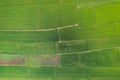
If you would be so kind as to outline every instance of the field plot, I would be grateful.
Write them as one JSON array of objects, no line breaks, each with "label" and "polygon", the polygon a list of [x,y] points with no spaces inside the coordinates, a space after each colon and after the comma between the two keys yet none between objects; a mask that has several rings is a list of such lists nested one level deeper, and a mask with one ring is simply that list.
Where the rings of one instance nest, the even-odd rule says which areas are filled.
[{"label": "field plot", "polygon": [[90,46],[91,51],[92,50],[97,49],[106,48],[119,47],[120,45],[120,41],[119,43],[120,37],[102,37],[104,38],[99,38],[91,39],[89,40]]},{"label": "field plot", "polygon": [[77,15],[77,19],[80,27],[83,28],[90,27],[88,28],[93,28],[95,24],[95,13],[94,8],[90,7],[81,8],[81,6],[78,6],[77,12],[78,10]]},{"label": "field plot", "polygon": [[24,55],[20,55],[10,54],[0,54],[0,65],[3,66],[14,66],[25,65],[25,56]]},{"label": "field plot", "polygon": [[119,63],[119,54],[118,49],[114,48],[112,49],[106,49],[100,50],[89,52],[84,53],[79,55],[80,60],[79,58],[80,62],[79,60],[80,64],[79,62],[80,66],[85,66],[100,67],[119,67],[120,66]]},{"label": "field plot", "polygon": [[38,18],[37,14],[38,8],[37,10],[33,10],[33,8],[30,8],[33,6],[29,7],[28,5],[11,5],[13,6],[8,7],[10,6],[1,6],[0,9],[1,13],[0,11],[0,18],[1,16],[0,21],[1,19],[0,26],[1,26],[0,30],[33,30],[37,29],[38,25],[38,21],[37,16]]},{"label": "field plot", "polygon": [[29,63],[28,65],[37,66],[59,66],[61,63],[60,59],[60,55],[49,55],[51,54],[47,55],[43,54],[44,55],[40,54],[42,55],[39,54],[35,54],[37,55],[30,55],[29,58],[28,62],[29,60],[28,64]]},{"label": "field plot", "polygon": [[58,80],[89,80],[88,72],[88,68],[84,67],[78,67],[80,68],[76,67],[70,67],[72,68],[68,67],[64,68],[65,67],[61,68],[57,68],[56,71],[57,75],[56,75]]},{"label": "field plot", "polygon": [[[66,5],[68,4],[64,5],[61,5],[60,8],[60,20],[61,26],[63,26],[72,25],[77,23],[76,18],[77,17],[76,14],[76,6],[72,5]],[[61,11],[64,9],[66,11]]]},{"label": "field plot", "polygon": [[[120,3],[116,3],[112,4],[107,4],[96,7],[96,13],[95,11],[96,15],[96,25],[107,25],[108,24],[119,23],[120,19],[119,17],[120,11]],[[113,14],[114,14],[114,15],[113,16]]]},{"label": "field plot", "polygon": [[119,80],[120,77],[93,77],[89,79],[94,80],[108,80],[106,79],[111,80]]},{"label": "field plot", "polygon": [[24,43],[26,42],[10,42],[6,41],[8,42],[4,41],[1,41],[0,44],[1,45],[0,48],[0,53],[10,53],[17,54],[15,53],[20,54],[32,54],[30,53],[34,54],[32,53],[39,54],[55,54],[57,51],[57,47],[55,42],[45,42],[47,43],[43,42],[31,42],[33,43],[28,42]]},{"label": "field plot", "polygon": [[[65,4],[61,5],[63,4],[60,5],[56,4],[50,4],[42,5],[44,4],[40,5],[42,4],[36,4],[34,5],[30,5],[32,6],[36,6],[36,8],[34,7],[33,8],[34,12],[35,11],[34,9],[38,8],[37,9],[37,13],[38,21],[37,29],[44,29],[57,28],[71,25],[76,24],[76,7],[73,5]],[[63,12],[62,10],[64,9],[65,11]]]},{"label": "field plot", "polygon": [[[60,10],[58,5],[56,4],[48,4],[46,5],[38,5],[39,7],[39,13],[38,11],[39,15],[38,13],[39,20],[38,23],[39,21],[38,25],[39,23],[38,28],[38,29],[42,29],[51,28],[55,28],[60,27]],[[34,5],[33,4],[33,6],[34,6]],[[49,6],[49,7],[48,8],[48,6]]]},{"label": "field plot", "polygon": [[[80,69],[75,67],[69,68],[70,67],[64,68],[65,67],[61,68],[57,68],[56,70],[57,76],[59,78],[70,78],[68,77],[72,78],[76,78],[79,77],[80,74],[79,73],[80,71],[77,70]],[[81,76],[84,78],[85,76],[86,75]],[[85,69],[84,71],[86,72]],[[82,74],[83,73],[81,73],[81,74]]]},{"label": "field plot", "polygon": [[55,76],[55,68],[53,67],[30,67],[29,70],[29,77],[32,78],[54,78]]},{"label": "field plot", "polygon": [[77,4],[79,4],[76,6],[80,5],[78,6],[85,7],[92,7],[90,6],[94,7],[92,6],[97,6],[105,4],[110,4],[119,3],[120,1],[120,0],[77,0]]},{"label": "field plot", "polygon": [[100,67],[94,68],[96,67],[93,67],[89,68],[89,70],[90,74],[88,74],[92,77],[110,77],[110,76],[114,78],[114,77],[118,78],[120,73],[119,70],[120,68],[118,67],[114,68],[116,67]]},{"label": "field plot", "polygon": [[21,0],[23,1],[19,0],[1,0],[0,3],[0,5],[9,5],[20,4],[24,4],[28,2],[28,0]]},{"label": "field plot", "polygon": [[61,63],[63,67],[78,67],[79,65],[78,60],[79,62],[79,58],[77,54],[65,54],[61,55]]},{"label": "field plot", "polygon": [[50,1],[44,0],[31,0],[28,2],[33,3],[38,3],[47,4],[54,3],[58,3],[58,0],[48,0]]},{"label": "field plot", "polygon": [[0,66],[0,72],[1,70],[0,77],[3,78],[24,78],[28,77],[27,71],[28,73],[28,67],[24,66]]},{"label": "field plot", "polygon": [[96,38],[103,37],[112,36],[116,35],[115,27],[112,25],[108,26],[100,27],[92,28],[82,29],[79,27],[74,27],[63,29],[60,30],[60,32],[61,40],[65,41],[74,40],[85,39]]},{"label": "field plot", "polygon": [[120,24],[118,23],[119,24],[115,24],[116,35],[118,35],[119,37],[120,33]]},{"label": "field plot", "polygon": [[64,41],[60,43],[58,43],[58,46],[57,53],[67,53],[76,52],[80,52],[89,50],[89,45],[88,40],[80,40],[76,41],[70,41],[66,42],[68,41],[64,42]]},{"label": "field plot", "polygon": [[[63,29],[60,30],[61,40],[65,41],[74,40],[84,39],[94,37],[95,34],[93,33],[95,32],[94,29],[81,29],[78,27],[73,27],[69,28]],[[72,36],[72,37],[71,38],[71,36]]]},{"label": "field plot", "polygon": [[[10,7],[8,6],[1,6],[0,9],[2,12],[0,12],[0,18],[1,16],[0,20],[1,20],[0,24],[1,28],[0,30],[29,30],[46,29],[62,27],[70,25],[76,24],[77,20],[76,22],[76,7],[73,3],[73,5],[68,4],[58,5],[58,3],[54,3],[55,2],[53,1],[58,2],[57,0],[55,1],[56,0],[51,0],[50,2],[48,1],[35,0],[34,2],[33,0],[26,3],[27,5],[22,4],[18,5],[17,4],[15,5],[10,5]],[[42,4],[44,3],[49,2],[46,4]],[[64,9],[66,11],[61,11]],[[43,2],[43,3],[39,3],[39,2]],[[51,1],[52,3],[50,3]],[[36,2],[38,3],[35,3]]]},{"label": "field plot", "polygon": [[0,40],[3,41],[19,42],[53,42],[58,41],[58,36],[57,38],[58,35],[56,30],[51,30],[53,31],[39,31],[41,32],[37,31],[0,31]]}]

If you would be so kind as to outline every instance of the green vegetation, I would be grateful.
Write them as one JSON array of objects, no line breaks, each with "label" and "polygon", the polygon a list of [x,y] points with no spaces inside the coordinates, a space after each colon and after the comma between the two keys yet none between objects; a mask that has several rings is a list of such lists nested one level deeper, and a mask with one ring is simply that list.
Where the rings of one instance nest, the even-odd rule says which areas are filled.
[{"label": "green vegetation", "polygon": [[55,74],[55,68],[53,67],[32,67],[28,69],[30,70],[29,73],[29,77],[34,78],[43,78],[41,77],[45,78],[43,77],[50,78],[54,78]]},{"label": "green vegetation", "polygon": [[93,8],[91,7],[89,7],[81,8],[80,4],[79,6],[76,7],[78,7],[77,11],[77,15],[78,23],[81,25],[79,26],[83,28],[90,27],[88,28],[93,28],[95,24],[94,25],[95,21],[95,12]]},{"label": "green vegetation", "polygon": [[54,42],[58,40],[57,33],[57,31],[44,31],[38,32],[40,31],[36,32],[32,31],[34,32],[21,32],[17,31],[19,32],[15,31],[12,32],[10,31],[5,32],[7,31],[0,31],[0,41],[4,41],[15,42],[51,42],[49,41]]},{"label": "green vegetation", "polygon": [[28,74],[28,67],[24,66],[16,66],[18,67],[14,66],[0,66],[0,72],[1,70],[0,77],[3,78],[10,78],[8,77],[13,78],[13,77],[16,78],[24,78],[28,76],[27,72]]},{"label": "green vegetation", "polygon": [[120,57],[118,50],[119,49],[114,48],[116,49],[106,49],[95,51],[85,53],[81,54],[80,55],[80,64],[81,66],[85,66],[100,67],[119,67],[120,66],[119,63],[119,55]]},{"label": "green vegetation", "polygon": [[119,80],[120,70],[120,30],[120,0],[21,0],[0,0],[0,80]]},{"label": "green vegetation", "polygon": [[78,67],[79,65],[78,60],[79,62],[79,58],[77,54],[65,54],[61,55],[61,65],[64,67]]},{"label": "green vegetation", "polygon": [[61,53],[65,53],[78,52],[90,50],[89,49],[88,41],[86,40],[80,40],[78,41],[73,41],[69,42],[68,40],[68,42],[64,42],[58,43],[58,52]]}]

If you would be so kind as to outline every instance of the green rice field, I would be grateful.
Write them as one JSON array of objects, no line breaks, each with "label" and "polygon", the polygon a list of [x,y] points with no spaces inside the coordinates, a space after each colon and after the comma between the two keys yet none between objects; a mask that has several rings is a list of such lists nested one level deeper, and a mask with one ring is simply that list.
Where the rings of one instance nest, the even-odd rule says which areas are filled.
[{"label": "green rice field", "polygon": [[0,0],[0,80],[120,80],[120,0]]}]

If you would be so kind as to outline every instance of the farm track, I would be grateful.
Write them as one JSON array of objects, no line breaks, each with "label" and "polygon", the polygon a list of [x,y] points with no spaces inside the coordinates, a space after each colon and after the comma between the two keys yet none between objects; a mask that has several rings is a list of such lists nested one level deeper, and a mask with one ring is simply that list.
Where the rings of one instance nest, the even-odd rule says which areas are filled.
[{"label": "farm track", "polygon": [[11,32],[36,32],[45,31],[49,31],[62,29],[66,28],[75,27],[79,25],[77,24],[73,24],[75,25],[70,25],[62,27],[56,28],[47,29],[35,30],[0,30],[0,31]]}]

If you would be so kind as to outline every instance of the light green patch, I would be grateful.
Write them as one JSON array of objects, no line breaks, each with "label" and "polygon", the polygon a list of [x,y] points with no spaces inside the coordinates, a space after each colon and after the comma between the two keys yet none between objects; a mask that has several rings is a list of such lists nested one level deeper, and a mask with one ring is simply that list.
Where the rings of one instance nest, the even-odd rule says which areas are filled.
[{"label": "light green patch", "polygon": [[76,6],[78,7],[77,10],[77,21],[81,28],[89,27],[90,28],[94,27],[95,23],[95,13],[94,8],[90,7],[81,8],[81,6]]},{"label": "light green patch", "polygon": [[115,23],[115,27],[116,35],[118,35],[119,37],[120,33],[120,24],[118,22],[116,25]]},{"label": "light green patch", "polygon": [[24,55],[14,54],[0,54],[0,59],[5,59],[6,60],[13,59],[19,56],[23,57],[22,56]]},{"label": "light green patch", "polygon": [[[120,19],[119,17],[120,11],[119,12],[120,6],[120,4],[119,3],[115,3],[113,4],[107,4],[96,7],[96,13],[95,11],[96,15],[96,25],[104,25],[116,23],[119,23]],[[113,16],[113,14],[114,14],[114,15]]]},{"label": "light green patch", "polygon": [[106,26],[101,26],[100,28],[100,26],[97,28],[95,28],[95,33],[94,31],[95,37],[100,37],[113,36],[115,35],[115,25],[108,25]]},{"label": "light green patch", "polygon": [[90,39],[89,44],[90,42],[90,49],[94,50],[95,49],[107,48],[118,47],[120,46],[120,42],[118,41],[120,41],[120,37],[106,37],[104,38],[100,38]]}]

